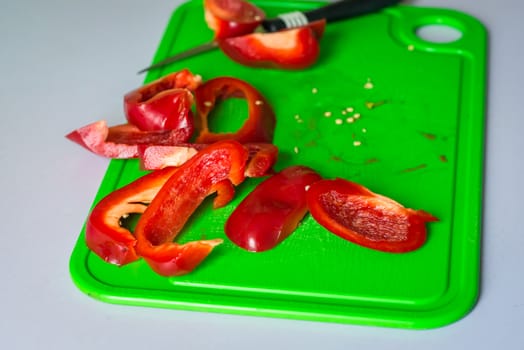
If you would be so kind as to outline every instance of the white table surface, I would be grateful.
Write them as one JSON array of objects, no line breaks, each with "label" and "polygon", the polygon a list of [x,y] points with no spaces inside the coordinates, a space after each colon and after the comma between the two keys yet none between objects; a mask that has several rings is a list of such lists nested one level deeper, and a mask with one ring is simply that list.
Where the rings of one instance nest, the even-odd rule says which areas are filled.
[{"label": "white table surface", "polygon": [[103,117],[113,124],[122,121],[121,94],[141,85],[143,77],[134,73],[151,60],[172,12],[181,2],[176,0],[141,1],[137,0],[41,1],[0,1],[0,146],[1,182],[0,321],[0,344],[3,349],[278,349],[491,349],[524,349],[524,230],[522,226],[524,189],[522,184],[524,139],[524,104],[523,3],[516,0],[501,1],[433,0],[409,1],[411,5],[455,8],[475,16],[487,26],[490,34],[489,86],[487,120],[481,292],[478,303],[471,313],[461,320],[443,328],[420,331],[371,327],[114,305],[97,301],[80,292],[71,281],[68,268],[70,254],[108,164],[106,159],[89,155],[63,137],[67,132]]}]

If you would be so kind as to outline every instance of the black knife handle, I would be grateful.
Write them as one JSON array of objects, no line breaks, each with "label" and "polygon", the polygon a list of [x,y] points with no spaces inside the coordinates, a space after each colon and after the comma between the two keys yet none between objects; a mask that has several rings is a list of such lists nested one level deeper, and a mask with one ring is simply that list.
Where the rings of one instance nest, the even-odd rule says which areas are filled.
[{"label": "black knife handle", "polygon": [[302,12],[298,11],[282,14],[273,19],[264,20],[261,24],[265,31],[269,32],[273,32],[285,29],[307,25],[309,23],[317,20],[324,19],[328,22],[332,22],[350,18],[378,11],[386,7],[394,5],[400,2],[400,0],[341,0],[313,10]]}]

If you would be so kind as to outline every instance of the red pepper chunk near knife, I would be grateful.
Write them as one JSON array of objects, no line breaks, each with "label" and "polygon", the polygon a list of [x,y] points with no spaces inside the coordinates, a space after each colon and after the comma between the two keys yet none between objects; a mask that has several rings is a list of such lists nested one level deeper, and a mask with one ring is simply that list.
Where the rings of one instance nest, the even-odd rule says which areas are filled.
[{"label": "red pepper chunk near knife", "polygon": [[422,246],[426,240],[426,223],[439,220],[425,211],[406,208],[394,200],[372,192],[361,185],[342,179],[334,180],[322,180],[311,185],[307,193],[307,204],[312,217],[325,228],[331,232],[349,241],[375,250],[398,253],[413,251]]},{"label": "red pepper chunk near knife", "polygon": [[128,93],[124,97],[124,110],[128,121],[142,130],[147,131],[178,130],[191,136],[193,132],[193,120],[192,109],[194,98],[192,93],[202,82],[201,76],[193,75],[189,70],[185,69],[177,72],[172,73]]},{"label": "red pepper chunk near knife", "polygon": [[[211,143],[222,140],[235,140],[241,143],[270,143],[272,142],[276,121],[275,114],[271,106],[264,96],[253,86],[242,80],[231,77],[218,77],[207,81],[196,89],[195,93],[197,117],[195,122],[198,135],[196,139],[196,143]],[[239,130],[233,133],[215,133],[210,130],[208,120],[210,114],[220,100],[224,100],[229,98],[241,98],[246,99],[248,107],[248,115],[244,123]]]},{"label": "red pepper chunk near knife", "polygon": [[163,185],[174,173],[178,169],[170,167],[150,173],[123,187],[112,192],[95,205],[88,218],[86,225],[85,236],[86,244],[92,251],[106,262],[121,266],[140,259],[135,250],[136,239],[129,229],[121,225],[121,220],[131,214],[142,214]]},{"label": "red pepper chunk near knife", "polygon": [[249,251],[258,252],[269,250],[277,245],[292,233],[296,228],[307,212],[306,193],[308,186],[321,179],[320,175],[310,168],[303,166],[291,166],[270,177],[258,185],[239,205],[233,212],[226,222],[225,229],[226,234],[231,241],[240,247]]},{"label": "red pepper chunk near knife", "polygon": [[206,197],[212,193],[217,192],[218,196],[214,199],[214,207],[219,207],[224,205],[232,199],[234,190],[232,186],[240,184],[244,179],[245,164],[248,156],[246,149],[239,143],[235,141],[222,141],[205,148],[190,159],[168,180],[151,202],[140,218],[135,228],[135,234],[137,241],[136,249],[139,255],[143,257],[154,271],[163,276],[175,276],[185,274],[193,270],[223,240],[217,239],[195,241],[184,244],[178,244],[172,241],[182,229],[192,214]]},{"label": "red pepper chunk near knife", "polygon": [[230,58],[236,62],[246,66],[266,68],[274,68],[296,70],[307,68],[316,62],[320,54],[320,46],[319,41],[323,34],[325,26],[325,20],[320,20],[303,27],[299,27],[271,33],[256,33],[220,40],[219,45],[222,51]]},{"label": "red pepper chunk near knife", "polygon": [[258,25],[265,19],[265,12],[255,5],[247,1],[241,0],[204,0],[204,8],[205,20],[209,28],[213,30],[215,35],[215,39],[219,39],[238,36],[253,32]]}]

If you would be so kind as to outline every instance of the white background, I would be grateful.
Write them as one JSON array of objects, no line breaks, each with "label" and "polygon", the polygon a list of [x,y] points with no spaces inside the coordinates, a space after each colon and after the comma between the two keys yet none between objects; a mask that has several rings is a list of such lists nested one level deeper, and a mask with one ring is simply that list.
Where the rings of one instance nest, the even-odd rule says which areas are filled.
[{"label": "white background", "polygon": [[524,237],[522,223],[523,174],[524,106],[523,2],[515,0],[500,1],[484,0],[472,1],[430,0],[410,1],[410,5],[454,8],[475,16],[487,26],[490,36],[489,83],[487,112],[481,296],[474,310],[460,321],[439,329],[420,331],[370,327],[113,305],[89,298],[75,287],[69,276],[68,263],[70,254],[108,164],[106,159],[90,155],[64,138],[65,133],[103,117],[112,125],[122,121],[122,107],[118,102],[124,93],[140,85],[144,77],[134,73],[151,60],[172,12],[182,2],[171,0],[10,1],[2,0],[0,6],[0,161],[2,167],[0,195],[1,228],[0,269],[0,344],[3,349],[256,349],[406,349],[524,349]]}]

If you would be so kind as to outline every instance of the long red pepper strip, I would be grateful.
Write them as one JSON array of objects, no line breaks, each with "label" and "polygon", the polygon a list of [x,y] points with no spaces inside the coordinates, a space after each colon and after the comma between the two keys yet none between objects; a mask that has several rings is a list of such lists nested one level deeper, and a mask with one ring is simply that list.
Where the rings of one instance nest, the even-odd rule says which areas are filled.
[{"label": "long red pepper strip", "polygon": [[363,186],[344,179],[335,179],[333,180],[322,180],[311,185],[307,193],[307,202],[309,210],[314,219],[329,231],[349,241],[372,249],[389,252],[406,252],[414,250],[423,245],[427,237],[426,222],[439,221],[436,217],[424,211],[406,208],[397,202],[387,197],[372,192]]},{"label": "long red pepper strip", "polygon": [[124,265],[134,261],[139,258],[135,250],[136,239],[129,229],[121,225],[122,220],[131,214],[141,214],[145,211],[147,206],[169,178],[178,169],[169,167],[148,174],[125,186],[112,192],[95,205],[88,218],[86,225],[85,237],[87,246],[106,262],[117,265]]},{"label": "long red pepper strip", "polygon": [[[160,169],[169,166],[180,166],[195,155],[201,150],[208,146],[207,144],[181,144],[176,146],[139,146],[138,150],[141,168],[145,170],[151,170]],[[248,177],[261,177],[272,173],[272,168],[276,162],[278,154],[278,149],[275,145],[266,143],[248,143],[243,146],[250,152],[245,174]]]},{"label": "long red pepper strip", "polygon": [[174,145],[186,142],[191,135],[187,134],[184,129],[177,130],[157,131],[143,131],[134,125],[126,124],[108,127],[106,120],[101,120],[80,128],[66,135],[67,138],[94,153],[108,158],[125,159],[138,157],[138,145]]},{"label": "long red pepper strip", "polygon": [[232,197],[233,185],[237,185],[244,180],[245,165],[248,157],[246,149],[236,141],[222,141],[209,146],[201,151],[181,166],[178,170],[165,184],[142,215],[137,224],[135,231],[137,242],[136,250],[147,262],[154,271],[163,276],[173,276],[185,274],[191,271],[212,251],[214,247],[222,242],[220,239],[202,240],[182,244],[178,244],[172,241],[182,229],[191,215],[206,197],[216,191],[218,195],[214,202],[215,207],[225,205]]}]

